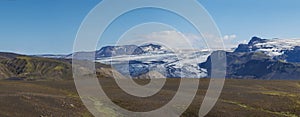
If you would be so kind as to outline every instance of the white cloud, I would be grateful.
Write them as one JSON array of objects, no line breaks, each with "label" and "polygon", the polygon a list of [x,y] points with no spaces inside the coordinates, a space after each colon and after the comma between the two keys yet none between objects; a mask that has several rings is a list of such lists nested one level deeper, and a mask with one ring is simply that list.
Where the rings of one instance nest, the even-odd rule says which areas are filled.
[{"label": "white cloud", "polygon": [[237,42],[240,44],[247,44],[248,42],[248,40],[242,40]]},{"label": "white cloud", "polygon": [[226,35],[222,38],[225,40],[232,40],[237,38],[238,37],[234,34],[232,35]]},{"label": "white cloud", "polygon": [[223,39],[225,46],[226,49],[236,48],[239,44],[247,42],[245,41],[247,40],[239,41],[241,40],[237,40],[237,35],[233,34],[229,35],[225,35],[224,34]]}]

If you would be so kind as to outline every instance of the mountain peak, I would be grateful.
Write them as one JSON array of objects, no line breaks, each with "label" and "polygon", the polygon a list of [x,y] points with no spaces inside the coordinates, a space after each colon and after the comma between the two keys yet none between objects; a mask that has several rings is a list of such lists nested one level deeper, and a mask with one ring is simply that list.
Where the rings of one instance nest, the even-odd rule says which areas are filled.
[{"label": "mountain peak", "polygon": [[248,44],[249,45],[253,45],[259,43],[263,43],[267,41],[267,39],[263,39],[255,36],[253,37],[252,37]]},{"label": "mountain peak", "polygon": [[163,49],[163,46],[157,44],[149,43],[150,44],[145,44],[138,47],[143,48],[144,51],[151,51]]},{"label": "mountain peak", "polygon": [[239,45],[235,50],[234,52],[249,52],[257,50],[257,46],[256,48],[255,45],[261,43],[265,43],[269,41],[267,39],[263,39],[259,37],[255,36],[253,37],[252,37],[250,41],[249,40],[248,44],[239,44]]},{"label": "mountain peak", "polygon": [[140,45],[143,46],[155,46],[160,47],[162,46],[158,44],[148,43],[146,44]]}]

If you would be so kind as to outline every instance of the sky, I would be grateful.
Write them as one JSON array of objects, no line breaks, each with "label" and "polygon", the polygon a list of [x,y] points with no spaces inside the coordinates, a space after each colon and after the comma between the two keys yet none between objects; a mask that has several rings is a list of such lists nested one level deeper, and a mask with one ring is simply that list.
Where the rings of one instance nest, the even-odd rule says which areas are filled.
[{"label": "sky", "polygon": [[[0,0],[0,51],[5,52],[11,52],[25,54],[67,54],[72,52],[74,40],[81,23],[89,12],[98,4],[101,3],[101,0]],[[197,0],[209,13],[214,20],[224,38],[225,44],[226,45],[235,47],[238,43],[246,43],[251,37],[256,36],[264,38],[300,38],[300,13],[299,0],[210,0]],[[184,36],[190,39],[198,38],[199,34],[187,21],[173,13],[158,9],[146,8],[132,11],[121,16],[113,22],[100,39],[98,47],[115,44],[122,37],[121,42],[130,42],[125,39],[143,39],[155,38],[159,39],[178,38]],[[128,1],[122,0],[119,5],[128,4]],[[150,26],[151,22],[160,22],[151,24],[154,26]],[[107,15],[111,12],[107,10]]]}]

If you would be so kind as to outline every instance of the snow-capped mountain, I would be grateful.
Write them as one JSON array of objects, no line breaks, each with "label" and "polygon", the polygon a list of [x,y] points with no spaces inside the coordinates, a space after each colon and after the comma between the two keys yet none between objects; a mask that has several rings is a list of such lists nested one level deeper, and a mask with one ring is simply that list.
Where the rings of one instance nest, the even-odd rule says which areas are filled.
[{"label": "snow-capped mountain", "polygon": [[[250,79],[285,79],[285,80],[289,79],[294,80],[299,79],[300,73],[300,46],[299,40],[289,39],[262,39],[257,37],[253,37],[248,44],[240,44],[238,48],[233,52],[226,52],[226,58],[227,62],[226,75],[227,78]],[[211,68],[210,61],[210,56],[207,61],[199,64],[200,67],[208,69],[208,76],[211,74],[209,69]]]},{"label": "snow-capped mountain", "polygon": [[97,51],[96,52],[96,58],[111,57],[113,56],[128,55],[134,54],[134,51],[138,51],[139,47],[138,49],[138,46],[134,45],[126,45],[122,46],[108,46],[104,47]]},{"label": "snow-capped mountain", "polygon": [[[193,50],[183,50],[172,52],[171,51],[159,46],[160,45],[156,45],[150,44],[152,45],[147,47],[143,46],[142,49],[145,51],[141,54],[135,55],[124,55],[105,58],[100,58],[96,61],[107,64],[111,64],[115,69],[124,75],[129,77],[136,78],[140,78],[138,77],[149,73],[158,73],[166,78],[199,78],[207,76],[206,69],[199,68],[198,64],[205,61],[209,55],[209,51]],[[150,47],[160,47],[158,48],[149,48]]]},{"label": "snow-capped mountain", "polygon": [[95,54],[95,58],[96,60],[99,59],[111,57],[117,57],[129,55],[147,55],[160,54],[173,53],[170,51],[165,47],[160,45],[150,44],[146,44],[144,45],[139,46],[135,45],[131,45],[113,46],[107,46],[103,47],[95,52],[78,52],[66,55],[54,55],[50,54],[40,55],[33,55],[35,56],[49,58],[57,58],[72,59],[73,54],[79,54],[83,57],[78,57],[75,59],[88,59],[87,55],[88,56],[91,56],[91,54]]},{"label": "snow-capped mountain", "polygon": [[130,45],[114,46],[107,46],[100,49],[100,50],[96,52],[96,56],[97,58],[110,57],[126,55],[143,55],[147,54],[150,55],[157,54],[161,54],[172,53],[165,47],[160,45],[152,44],[143,44],[145,45],[138,46],[134,45]]},{"label": "snow-capped mountain", "polygon": [[234,51],[237,52],[262,52],[274,59],[285,60],[283,61],[292,62],[300,62],[300,60],[294,61],[296,60],[291,60],[291,58],[300,58],[300,55],[297,53],[300,53],[300,39],[262,39],[257,37],[253,37],[248,44],[240,44],[238,48]]},{"label": "snow-capped mountain", "polygon": [[108,58],[103,58],[96,61],[107,64],[111,64],[113,67],[115,69],[121,73],[126,76],[133,77],[139,77],[139,76],[153,71],[158,72],[167,78],[197,78],[204,77],[207,75],[205,69],[199,68],[198,63],[204,62],[207,58],[209,56],[209,52],[207,51],[200,52],[188,51],[179,51],[183,53],[179,53],[173,52],[175,53],[161,54],[156,54],[148,55],[150,54],[139,55],[135,55],[119,56]]},{"label": "snow-capped mountain", "polygon": [[138,47],[140,49],[136,49],[134,53],[134,54],[138,55],[143,54],[151,54],[149,55],[154,54],[161,54],[172,53],[170,50],[163,46],[155,44],[145,44],[147,45],[143,45]]}]

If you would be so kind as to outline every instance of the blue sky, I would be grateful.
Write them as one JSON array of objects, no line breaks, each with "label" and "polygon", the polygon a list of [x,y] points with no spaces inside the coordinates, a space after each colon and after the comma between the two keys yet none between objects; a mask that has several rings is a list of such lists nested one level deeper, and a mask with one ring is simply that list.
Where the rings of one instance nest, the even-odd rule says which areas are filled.
[{"label": "blue sky", "polygon": [[[73,48],[73,42],[79,27],[84,18],[91,9],[102,0],[1,0],[0,3],[0,51],[4,51],[28,54],[40,54],[51,53],[58,54],[71,53]],[[300,13],[299,0],[215,0],[198,0],[204,6],[214,19],[220,30],[224,36],[233,37],[229,40],[237,43],[248,40],[253,36],[259,36],[265,38],[300,38]],[[174,15],[165,11],[161,11],[153,9],[141,9],[143,10],[133,11],[120,17],[104,35],[102,40],[99,45],[106,45],[113,44],[122,33],[135,24],[150,21],[166,23],[173,26],[185,34],[192,34],[196,33],[187,22]],[[122,0],[123,4],[127,4],[125,0]],[[135,17],[139,15],[139,19]],[[126,25],[123,24],[126,20]],[[158,16],[165,16],[163,17],[156,17]]]}]

